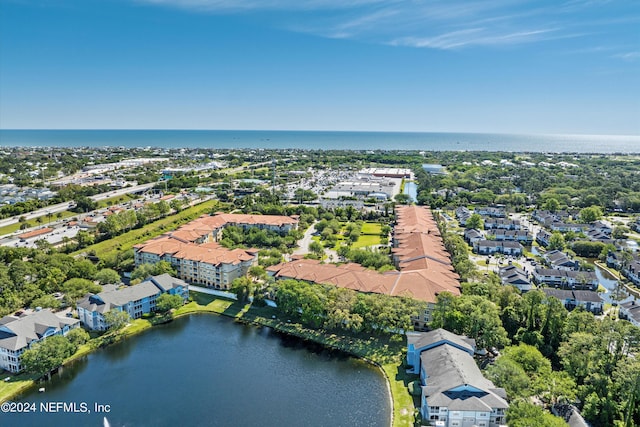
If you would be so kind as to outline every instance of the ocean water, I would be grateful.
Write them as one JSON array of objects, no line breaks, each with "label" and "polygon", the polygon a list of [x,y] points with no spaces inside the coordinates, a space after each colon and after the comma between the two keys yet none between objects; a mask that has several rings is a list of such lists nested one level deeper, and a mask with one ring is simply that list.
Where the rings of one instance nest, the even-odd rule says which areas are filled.
[{"label": "ocean water", "polygon": [[105,147],[112,146],[135,147],[239,149],[312,149],[335,150],[407,150],[430,151],[486,151],[572,153],[640,153],[640,135],[531,135],[463,133],[373,132],[311,131],[258,131],[216,130],[0,130],[0,146],[47,147]]}]

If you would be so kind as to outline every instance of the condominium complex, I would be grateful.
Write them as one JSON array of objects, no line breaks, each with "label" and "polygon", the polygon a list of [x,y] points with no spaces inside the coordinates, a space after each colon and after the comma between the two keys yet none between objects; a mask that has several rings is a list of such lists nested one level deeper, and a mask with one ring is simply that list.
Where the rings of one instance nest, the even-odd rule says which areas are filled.
[{"label": "condominium complex", "polygon": [[141,244],[134,246],[135,261],[136,265],[168,261],[176,270],[178,277],[191,283],[195,283],[218,289],[228,289],[234,280],[246,274],[249,268],[257,262],[257,250],[227,249],[217,243],[222,237],[222,230],[228,226],[237,226],[245,229],[254,227],[284,233],[298,228],[298,221],[296,217],[283,216],[261,215],[219,214],[214,216],[203,216],[171,232]]},{"label": "condominium complex", "polygon": [[59,317],[49,310],[42,310],[20,316],[6,316],[0,319],[0,368],[15,373],[22,371],[21,358],[23,353],[34,344],[54,335],[65,335],[71,330],[79,326],[79,320],[65,317]]},{"label": "condominium complex", "polygon": [[124,311],[133,319],[140,318],[144,314],[155,311],[157,298],[163,293],[181,296],[185,302],[188,298],[188,284],[181,280],[172,277],[167,274],[152,276],[143,282],[136,285],[118,288],[114,285],[103,285],[103,291],[97,294],[90,294],[77,302],[78,317],[84,326],[92,330],[104,330],[109,327],[103,315],[112,310]]},{"label": "condominium complex", "polygon": [[431,319],[431,314],[439,293],[448,292],[456,296],[460,295],[459,277],[454,270],[438,229],[429,208],[413,206],[401,206],[396,208],[397,223],[394,229],[393,245],[393,258],[398,270],[381,273],[364,268],[358,264],[350,263],[341,265],[325,264],[312,260],[297,260],[268,267],[266,272],[279,279],[294,279],[317,283],[324,283],[368,293],[378,293],[394,296],[407,296],[427,303],[424,311],[418,318],[414,318],[414,327],[423,328]]},{"label": "condominium complex", "polygon": [[420,375],[421,391],[420,412],[424,421],[439,427],[497,427],[505,424],[506,412],[509,407],[505,390],[497,387],[483,376],[473,357],[475,350],[475,340],[454,334],[443,329],[437,329],[426,333],[407,333],[407,361],[410,366],[409,372]]}]

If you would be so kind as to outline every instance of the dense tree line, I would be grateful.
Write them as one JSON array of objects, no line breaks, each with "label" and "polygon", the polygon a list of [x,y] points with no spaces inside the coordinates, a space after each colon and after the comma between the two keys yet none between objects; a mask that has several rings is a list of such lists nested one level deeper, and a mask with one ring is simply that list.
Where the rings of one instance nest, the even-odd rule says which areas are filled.
[{"label": "dense tree line", "polygon": [[[48,253],[35,249],[0,247],[0,315],[5,315],[25,307],[46,307],[57,308],[63,303],[72,304],[88,292],[99,292],[101,287],[95,284],[94,280],[104,281],[108,277],[115,279],[115,275],[111,272],[100,269],[89,260],[82,258],[76,258],[60,253]],[[59,291],[65,295],[63,300],[57,299],[51,295]]]},{"label": "dense tree line", "polygon": [[275,284],[278,307],[287,315],[300,320],[304,323],[315,328],[322,328],[332,330],[341,329],[356,333],[368,333],[379,334],[387,332],[411,330],[413,323],[411,317],[417,315],[424,309],[423,304],[410,298],[394,297],[378,294],[367,294],[329,285],[310,284],[305,282],[293,280],[282,280]]},{"label": "dense tree line", "polygon": [[[607,317],[600,321],[591,313],[578,309],[568,312],[559,300],[535,289],[522,295],[515,287],[499,285],[494,275],[487,280],[463,283],[463,296],[455,297],[445,293],[440,294],[433,315],[432,327],[440,327],[475,338],[479,347],[506,346],[503,353],[487,371],[487,375],[498,386],[506,388],[512,401],[519,402],[509,419],[518,421],[519,410],[531,417],[533,409],[525,409],[530,396],[537,396],[550,405],[560,401],[580,402],[583,415],[593,426],[636,425],[640,422],[640,407],[637,403],[640,392],[640,366],[635,358],[628,356],[640,350],[640,329],[625,321],[617,321]],[[527,425],[520,420],[512,425]]]},{"label": "dense tree line", "polygon": [[[419,167],[414,169],[419,186],[418,203],[435,207],[467,205],[471,203],[486,204],[501,203],[517,211],[532,203],[541,208],[548,199],[555,199],[559,209],[569,207],[586,208],[582,219],[587,222],[599,216],[603,210],[619,209],[640,212],[640,182],[637,178],[637,165],[622,156],[618,157],[595,155],[555,155],[552,160],[540,153],[462,153],[445,152],[429,154],[427,163],[440,163],[447,167],[448,175],[429,175]],[[541,166],[540,162],[557,164],[562,161],[579,167]],[[483,160],[493,161],[493,165],[480,165]],[[530,162],[525,167],[520,161]]]}]

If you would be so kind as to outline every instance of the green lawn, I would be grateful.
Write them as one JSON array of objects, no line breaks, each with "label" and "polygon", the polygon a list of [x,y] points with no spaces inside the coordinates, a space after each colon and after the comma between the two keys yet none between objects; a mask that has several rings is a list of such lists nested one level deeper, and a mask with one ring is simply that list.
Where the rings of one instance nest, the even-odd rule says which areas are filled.
[{"label": "green lawn", "polygon": [[[22,391],[32,386],[35,380],[35,376],[23,373],[23,374],[14,375],[8,374],[3,375],[0,382],[0,402],[4,402],[8,400]],[[8,381],[4,381],[8,377],[11,379]]]},{"label": "green lawn", "polygon": [[210,200],[199,204],[184,210],[176,214],[161,219],[151,223],[139,229],[132,230],[116,237],[87,247],[71,254],[76,255],[83,253],[95,252],[101,257],[106,257],[117,251],[125,251],[130,249],[136,244],[141,243],[166,232],[174,230],[180,226],[202,215],[210,212],[215,209],[220,209],[219,202],[215,200]]},{"label": "green lawn", "polygon": [[125,203],[138,198],[137,196],[129,194],[124,194],[126,195],[116,196],[98,201],[96,206],[99,208],[104,208],[113,205],[121,203]]},{"label": "green lawn", "polygon": [[[44,215],[27,221],[30,227],[41,226],[46,226],[49,222],[49,215]],[[20,230],[21,223],[17,223],[13,224],[2,227],[0,227],[0,236],[11,234]],[[60,217],[56,216],[59,214],[51,214],[51,222],[61,219],[72,217],[79,214],[69,211],[63,211]],[[37,218],[41,218],[43,222],[39,223],[37,222]]]},{"label": "green lawn", "polygon": [[378,235],[371,235],[361,234],[358,239],[353,245],[352,247],[355,248],[360,248],[369,246],[378,245],[380,244],[380,236]]},{"label": "green lawn", "polygon": [[375,235],[379,236],[381,233],[381,224],[377,222],[364,222],[361,229],[361,234],[364,235]]}]

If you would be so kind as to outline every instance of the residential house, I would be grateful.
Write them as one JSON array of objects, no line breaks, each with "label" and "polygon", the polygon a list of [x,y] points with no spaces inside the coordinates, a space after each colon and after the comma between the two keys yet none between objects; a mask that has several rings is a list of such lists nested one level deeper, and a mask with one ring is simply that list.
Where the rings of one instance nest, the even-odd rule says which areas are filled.
[{"label": "residential house", "polygon": [[640,328],[640,304],[634,298],[634,300],[622,303],[619,306],[619,317],[629,321],[636,326]]},{"label": "residential house", "polygon": [[493,232],[494,237],[495,235],[495,240],[500,241],[517,241],[521,243],[526,245],[530,245],[533,241],[533,236],[525,230],[510,230],[498,229]]},{"label": "residential house", "polygon": [[19,373],[23,368],[21,364],[21,360],[22,354],[34,344],[54,335],[65,335],[71,330],[79,326],[80,321],[76,319],[58,316],[49,310],[40,310],[32,313],[19,316],[6,316],[0,319],[0,368],[4,369],[12,373]]},{"label": "residential house", "polygon": [[591,312],[597,315],[602,314],[604,303],[598,292],[587,290],[569,290],[550,288],[542,288],[541,290],[548,296],[552,296],[560,300],[568,310],[572,310],[577,307],[582,307],[586,310]]},{"label": "residential house", "polygon": [[541,246],[546,247],[549,245],[552,234],[548,231],[544,229],[540,229],[536,235],[536,240]]},{"label": "residential house", "polygon": [[471,217],[472,213],[469,209],[463,206],[462,207],[458,207],[455,212],[456,217],[458,220],[461,226],[465,226],[468,219]]},{"label": "residential house", "polygon": [[555,222],[550,225],[550,229],[553,231],[566,232],[570,231],[575,233],[579,233],[583,232],[589,228],[589,224],[567,223],[559,222]]},{"label": "residential house", "polygon": [[621,272],[625,277],[631,281],[636,285],[640,285],[640,260],[636,259],[632,259],[634,260],[628,263],[626,267],[622,268]]},{"label": "residential house", "polygon": [[469,338],[457,335],[442,329],[437,329],[426,333],[407,333],[407,362],[410,367],[409,372],[420,375],[421,391],[420,412],[425,423],[443,427],[464,427],[468,426],[487,427],[496,427],[504,425],[508,406],[505,390],[497,387],[483,376],[473,357],[475,350],[475,341]]},{"label": "residential house", "polygon": [[487,217],[483,217],[484,224],[485,230],[492,229],[515,230],[520,230],[521,226],[520,221],[515,219],[497,218]]},{"label": "residential house", "polygon": [[466,242],[472,246],[477,242],[480,240],[484,239],[484,236],[481,231],[480,231],[476,229],[466,229],[464,232],[463,237]]},{"label": "residential house", "polygon": [[594,230],[599,231],[599,232],[608,236],[611,236],[613,230],[610,224],[601,220],[597,220],[590,224],[590,230]]},{"label": "residential house", "polygon": [[561,251],[557,250],[547,251],[544,255],[543,253],[543,258],[546,262],[552,269],[565,270],[577,270],[579,267],[579,262],[574,260],[570,259],[568,255]]},{"label": "residential house", "polygon": [[109,327],[104,316],[108,311],[115,310],[127,312],[132,319],[140,318],[144,314],[155,311],[157,298],[163,293],[181,296],[185,302],[188,298],[188,283],[163,273],[163,275],[153,276],[139,284],[119,288],[114,285],[105,285],[102,292],[95,294],[90,294],[76,303],[79,318],[83,325],[92,330],[104,330]]},{"label": "residential house", "polygon": [[570,214],[566,211],[562,211],[552,212],[545,210],[535,210],[532,215],[532,219],[544,226],[549,226],[555,222],[565,222],[570,219]]},{"label": "residential house", "polygon": [[593,290],[597,289],[598,283],[598,278],[594,272],[586,271],[561,270],[555,269],[546,269],[537,266],[533,274],[535,283],[540,284],[544,284],[565,289],[582,289]]},{"label": "residential house", "polygon": [[524,251],[524,247],[519,242],[512,241],[481,240],[475,243],[474,249],[478,254],[489,255],[498,253],[506,255],[510,255],[518,257],[522,255]]},{"label": "residential house", "polygon": [[515,287],[524,292],[528,291],[532,289],[532,285],[528,275],[525,271],[517,267],[512,265],[507,265],[509,266],[499,268],[498,273],[499,276],[503,285],[510,285]]},{"label": "residential house", "polygon": [[602,242],[606,244],[608,243],[612,243],[613,244],[615,240],[611,238],[610,234],[606,234],[601,231],[597,229],[589,228],[591,229],[587,230],[585,234],[587,238],[591,241],[598,241]]},{"label": "residential house", "polygon": [[298,228],[298,218],[293,216],[224,214],[218,214],[213,216],[203,216],[171,232],[134,246],[134,257],[136,265],[166,261],[176,268],[178,277],[189,282],[219,289],[228,289],[233,280],[246,274],[249,268],[257,262],[257,251],[236,249],[229,250],[216,243],[221,239],[224,228],[235,225],[244,229],[256,228],[274,231],[280,233],[285,233]]},{"label": "residential house", "polygon": [[505,218],[506,216],[506,212],[503,208],[493,207],[477,207],[474,211],[482,216],[486,216],[496,218]]}]

